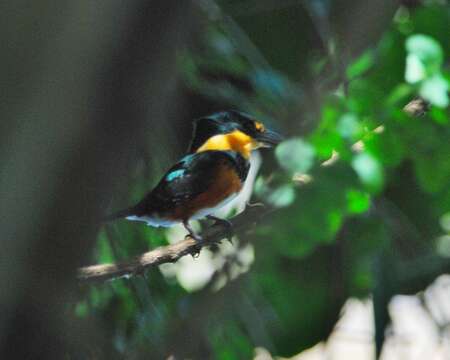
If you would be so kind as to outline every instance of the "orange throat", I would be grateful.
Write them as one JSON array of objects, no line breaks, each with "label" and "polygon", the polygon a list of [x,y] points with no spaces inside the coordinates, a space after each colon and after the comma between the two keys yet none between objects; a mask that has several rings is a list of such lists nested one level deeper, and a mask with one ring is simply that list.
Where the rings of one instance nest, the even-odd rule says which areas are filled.
[{"label": "orange throat", "polygon": [[233,151],[239,152],[243,157],[247,159],[250,157],[251,151],[258,148],[258,143],[249,136],[238,130],[232,132],[227,134],[221,134],[213,136],[206,141],[202,146],[198,148],[196,152],[200,152],[210,150]]}]

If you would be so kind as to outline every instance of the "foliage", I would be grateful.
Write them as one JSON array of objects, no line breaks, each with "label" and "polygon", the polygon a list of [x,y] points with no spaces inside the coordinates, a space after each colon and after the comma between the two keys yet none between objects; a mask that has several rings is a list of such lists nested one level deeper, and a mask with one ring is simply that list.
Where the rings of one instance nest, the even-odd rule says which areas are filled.
[{"label": "foliage", "polygon": [[[277,46],[272,43],[286,38],[294,30],[286,23],[283,27],[283,14],[279,12],[263,15],[276,25],[276,33],[264,33],[267,38],[253,38],[261,53],[249,55],[234,43],[237,29],[243,29],[251,36],[261,28],[260,18],[253,23],[210,22],[201,49],[181,53],[179,64],[186,86],[197,96],[219,104],[226,104],[260,116],[265,122],[284,131],[289,137],[272,154],[265,153],[264,163],[255,188],[256,197],[277,207],[272,216],[235,244],[239,252],[242,244],[252,243],[255,259],[248,272],[239,272],[233,253],[210,252],[211,264],[219,257],[223,259],[203,289],[191,293],[163,269],[150,271],[146,277],[120,280],[87,289],[87,294],[76,306],[76,313],[83,318],[107,317],[111,325],[111,338],[117,352],[130,356],[139,352],[151,355],[177,353],[196,358],[239,359],[252,357],[254,346],[264,346],[273,353],[285,356],[292,355],[324,339],[337,319],[340,307],[348,296],[367,296],[380,286],[377,268],[379,257],[389,257],[398,268],[425,254],[449,256],[448,219],[450,210],[450,128],[448,113],[449,70],[448,13],[430,5],[413,11],[403,9],[381,39],[347,64],[344,70],[332,69],[335,76],[344,78],[345,87],[315,89],[314,97],[308,94],[304,78],[323,78],[323,67],[310,65],[321,58],[326,67],[332,65],[323,52],[302,59],[304,75],[300,77],[289,47],[291,39],[284,40]],[[100,234],[94,262],[106,262],[135,255],[166,242],[164,232],[138,225],[122,223]],[[414,118],[404,113],[401,108],[418,93],[431,103],[431,110],[422,117]],[[334,154],[338,154],[337,162],[325,163]],[[143,193],[144,186],[137,184],[134,190]],[[400,281],[394,291],[403,292]],[[277,56],[279,51],[292,57]],[[268,58],[271,66],[259,59]],[[141,181],[148,187],[148,179]]]}]

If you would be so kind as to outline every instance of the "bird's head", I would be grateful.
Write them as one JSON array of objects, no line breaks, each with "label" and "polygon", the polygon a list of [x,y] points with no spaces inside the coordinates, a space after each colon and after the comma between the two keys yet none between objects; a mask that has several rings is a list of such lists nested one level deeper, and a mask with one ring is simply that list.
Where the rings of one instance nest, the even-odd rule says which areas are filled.
[{"label": "bird's head", "polygon": [[250,155],[251,151],[263,147],[271,147],[281,142],[282,136],[275,132],[266,128],[263,124],[247,114],[232,110],[230,111],[219,112],[209,116],[203,117],[195,121],[193,139],[190,146],[189,152],[197,152],[209,150],[231,150],[240,152],[247,159]]}]

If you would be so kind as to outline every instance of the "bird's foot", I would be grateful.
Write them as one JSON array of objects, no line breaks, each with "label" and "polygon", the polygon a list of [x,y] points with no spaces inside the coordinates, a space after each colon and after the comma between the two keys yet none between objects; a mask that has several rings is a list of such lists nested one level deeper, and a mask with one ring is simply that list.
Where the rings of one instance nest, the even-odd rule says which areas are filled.
[{"label": "bird's foot", "polygon": [[195,240],[196,242],[196,243],[191,254],[191,255],[193,258],[197,258],[200,254],[201,248],[202,248],[200,244],[203,240],[201,236],[194,233],[195,232],[191,232],[185,236],[185,239],[191,238]]},{"label": "bird's foot", "polygon": [[194,259],[198,258],[200,254],[201,248],[199,245],[196,245],[193,249],[190,255],[191,255],[193,259]]},{"label": "bird's foot", "polygon": [[233,224],[228,220],[219,218],[208,214],[207,218],[211,220],[215,221],[214,226],[218,225],[223,227],[224,228],[225,228],[226,233],[225,237],[227,241],[229,241],[232,245],[232,239],[235,234],[235,232],[233,228]]}]

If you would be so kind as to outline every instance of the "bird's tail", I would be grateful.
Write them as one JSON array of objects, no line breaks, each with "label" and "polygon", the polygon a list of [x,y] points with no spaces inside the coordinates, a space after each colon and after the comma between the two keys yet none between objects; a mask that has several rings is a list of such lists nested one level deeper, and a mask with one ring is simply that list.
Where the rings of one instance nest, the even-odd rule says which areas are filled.
[{"label": "bird's tail", "polygon": [[102,218],[102,222],[109,222],[117,219],[122,218],[136,214],[135,213],[135,207],[131,207],[113,213]]}]

